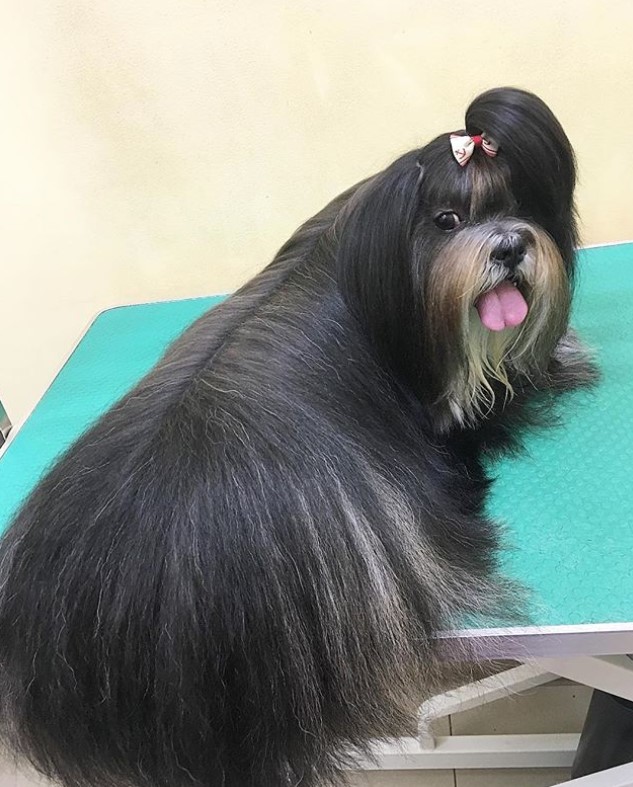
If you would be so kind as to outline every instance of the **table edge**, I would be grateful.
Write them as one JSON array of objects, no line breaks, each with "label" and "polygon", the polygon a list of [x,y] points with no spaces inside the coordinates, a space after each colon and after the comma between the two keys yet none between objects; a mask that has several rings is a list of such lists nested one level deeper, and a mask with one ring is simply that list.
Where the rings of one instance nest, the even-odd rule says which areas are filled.
[{"label": "table edge", "polygon": [[441,652],[449,654],[452,659],[477,660],[508,658],[524,661],[536,658],[610,655],[633,653],[633,622],[513,627],[456,629],[441,632],[435,636]]}]

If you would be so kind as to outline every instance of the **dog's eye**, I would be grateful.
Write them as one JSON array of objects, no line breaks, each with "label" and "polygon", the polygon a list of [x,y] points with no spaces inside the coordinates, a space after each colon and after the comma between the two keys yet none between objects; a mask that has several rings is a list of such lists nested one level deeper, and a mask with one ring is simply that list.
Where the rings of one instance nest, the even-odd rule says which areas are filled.
[{"label": "dog's eye", "polygon": [[434,222],[438,228],[445,231],[449,231],[454,229],[461,223],[461,219],[457,213],[450,211],[444,211],[435,216]]}]

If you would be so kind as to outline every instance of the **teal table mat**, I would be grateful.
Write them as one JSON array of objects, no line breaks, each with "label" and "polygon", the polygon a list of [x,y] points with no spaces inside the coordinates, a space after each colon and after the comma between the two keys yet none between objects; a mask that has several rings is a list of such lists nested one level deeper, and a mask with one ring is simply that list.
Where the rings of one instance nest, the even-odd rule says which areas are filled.
[{"label": "teal table mat", "polygon": [[[562,427],[530,437],[527,454],[503,461],[491,468],[497,480],[490,503],[490,512],[507,525],[510,548],[503,558],[508,572],[534,590],[533,616],[537,627],[633,622],[633,384],[633,243],[582,250],[579,256],[580,275],[573,324],[596,351],[604,378],[597,392],[576,394],[568,398]],[[99,315],[33,412],[0,458],[0,528],[5,529],[19,504],[56,457],[155,363],[168,344],[203,312],[223,299],[219,296],[115,308]]]}]

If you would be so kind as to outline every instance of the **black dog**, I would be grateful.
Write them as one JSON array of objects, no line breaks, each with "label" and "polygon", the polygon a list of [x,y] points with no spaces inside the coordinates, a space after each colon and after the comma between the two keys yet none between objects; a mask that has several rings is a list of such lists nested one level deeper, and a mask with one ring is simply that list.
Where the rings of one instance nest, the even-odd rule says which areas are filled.
[{"label": "black dog", "polygon": [[0,643],[2,735],[7,746],[68,787],[296,787],[335,783],[349,751],[409,727],[435,679],[434,633],[474,614],[509,618],[520,610],[520,593],[497,574],[498,529],[482,510],[489,481],[481,463],[486,451],[516,449],[524,430],[545,420],[556,393],[592,383],[595,369],[568,328],[576,239],[573,152],[560,124],[539,98],[517,89],[498,89],[479,96],[466,111],[466,131],[440,137],[340,196],[299,230],[261,274],[191,327],[147,376],[69,451],[31,495],[4,540],[1,551]]}]

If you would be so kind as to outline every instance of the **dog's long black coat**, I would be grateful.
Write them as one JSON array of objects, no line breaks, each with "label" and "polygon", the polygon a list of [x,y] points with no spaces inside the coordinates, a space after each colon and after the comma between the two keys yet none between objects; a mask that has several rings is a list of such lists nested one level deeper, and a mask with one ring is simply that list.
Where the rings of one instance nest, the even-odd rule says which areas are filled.
[{"label": "dog's long black coat", "polygon": [[[420,150],[406,155],[380,175],[341,196],[297,232],[263,273],[201,319],[171,347],[159,365],[74,446],[32,493],[2,544],[2,595],[0,599],[0,696],[4,739],[14,750],[69,787],[84,785],[191,787],[305,787],[335,779],[347,749],[410,727],[419,701],[434,681],[433,633],[470,613],[500,614],[514,606],[513,592],[496,573],[497,528],[484,517],[483,504],[488,483],[479,458],[483,447],[507,445],[536,412],[527,401],[542,402],[532,385],[515,381],[516,399],[476,428],[437,433],[424,394],[434,383],[411,348],[426,352],[410,337],[421,309],[412,244],[420,218]],[[540,388],[572,388],[581,376],[553,358]],[[574,238],[571,202],[548,230],[562,248]],[[372,325],[363,316],[371,300]]]}]

